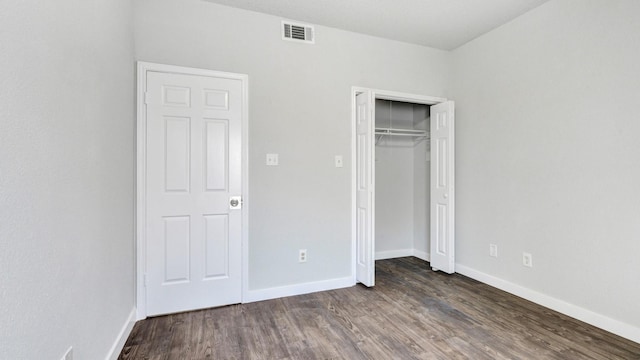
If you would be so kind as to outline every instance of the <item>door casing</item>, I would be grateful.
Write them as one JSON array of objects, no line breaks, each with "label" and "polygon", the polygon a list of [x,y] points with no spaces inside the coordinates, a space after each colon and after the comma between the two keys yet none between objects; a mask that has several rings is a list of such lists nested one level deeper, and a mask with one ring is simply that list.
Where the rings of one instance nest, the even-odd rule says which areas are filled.
[{"label": "door casing", "polygon": [[[445,102],[449,99],[444,98],[421,95],[392,91],[353,86],[351,93],[351,103],[352,107],[351,122],[351,135],[352,133],[351,150],[352,158],[356,160],[357,153],[355,136],[357,132],[356,125],[356,95],[367,91],[371,92],[374,100],[378,99],[405,102],[428,105],[434,105]],[[351,212],[352,219],[351,223],[352,253],[352,274],[354,283],[357,283],[356,274],[356,256],[357,252],[356,217],[356,210],[357,206],[356,193],[357,186],[356,182],[357,176],[357,168],[355,160],[354,160],[351,167],[352,173],[351,177],[352,181],[351,188],[352,199]],[[375,212],[375,204],[373,210]]]},{"label": "door casing", "polygon": [[241,297],[243,303],[248,291],[248,218],[250,204],[248,186],[248,91],[249,81],[247,75],[209,70],[139,61],[137,65],[137,93],[136,148],[136,249],[136,320],[147,318],[146,304],[145,275],[147,250],[146,245],[146,170],[147,166],[146,161],[146,124],[147,116],[145,103],[147,76],[147,72],[160,72],[187,75],[219,77],[238,80],[242,82],[242,144],[241,148],[242,170],[242,179],[241,183],[243,204],[241,211],[242,224],[241,228],[242,236],[241,252],[242,274],[242,292]]}]

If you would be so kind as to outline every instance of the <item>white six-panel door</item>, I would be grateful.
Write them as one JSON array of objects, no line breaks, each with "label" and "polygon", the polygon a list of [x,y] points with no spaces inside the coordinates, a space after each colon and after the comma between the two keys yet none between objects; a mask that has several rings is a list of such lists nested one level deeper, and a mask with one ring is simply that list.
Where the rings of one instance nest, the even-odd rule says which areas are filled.
[{"label": "white six-panel door", "polygon": [[455,273],[455,211],[454,186],[455,182],[454,171],[454,101],[448,101],[431,106],[430,124],[431,174],[430,179],[431,187],[430,198],[430,261],[432,269],[450,273]]},{"label": "white six-panel door", "polygon": [[375,149],[374,138],[374,103],[373,95],[369,90],[356,95],[356,112],[355,116],[356,126],[356,280],[366,286],[375,286],[375,259],[374,255],[375,245],[374,225],[375,221],[374,200],[375,192],[374,175],[375,171],[374,154]]},{"label": "white six-panel door", "polygon": [[146,111],[146,315],[156,315],[238,303],[241,299],[241,199],[230,205],[231,198],[241,196],[242,94],[242,81],[234,79],[149,71],[147,75],[145,103]]}]

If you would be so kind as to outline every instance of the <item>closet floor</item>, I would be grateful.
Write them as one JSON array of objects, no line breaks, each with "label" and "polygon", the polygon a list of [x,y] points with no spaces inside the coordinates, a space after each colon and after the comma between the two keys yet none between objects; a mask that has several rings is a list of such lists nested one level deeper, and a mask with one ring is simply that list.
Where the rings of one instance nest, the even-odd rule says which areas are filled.
[{"label": "closet floor", "polygon": [[376,287],[369,289],[361,286],[291,297],[151,318],[137,322],[118,359],[640,359],[640,345],[460,275],[447,275],[429,270],[428,263],[413,257],[376,261]]}]

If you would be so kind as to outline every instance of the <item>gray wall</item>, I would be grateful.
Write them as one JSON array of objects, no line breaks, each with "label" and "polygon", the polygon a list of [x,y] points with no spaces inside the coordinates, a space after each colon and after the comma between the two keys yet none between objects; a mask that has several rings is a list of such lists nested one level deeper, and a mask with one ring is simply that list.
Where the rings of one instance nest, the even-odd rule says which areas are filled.
[{"label": "gray wall", "polygon": [[100,359],[106,356],[134,307],[133,221],[134,177],[134,121],[132,16],[130,3],[126,0],[85,1],[81,0],[39,1],[3,0],[0,6],[0,197],[0,359],[60,359],[69,346],[74,346],[75,359]]},{"label": "gray wall", "polygon": [[[597,1],[554,0],[453,52],[453,97],[457,105],[457,203],[457,261],[466,266],[633,326],[640,327],[640,157],[640,123],[638,113],[640,101],[640,2],[632,0]],[[533,268],[522,267],[522,251],[533,254]],[[487,256],[490,242],[499,245],[498,259]]]},{"label": "gray wall", "polygon": [[[140,60],[248,74],[250,78],[249,163],[250,210],[249,239],[249,288],[255,290],[351,276],[351,86],[361,86],[445,97],[448,74],[448,52],[316,26],[316,45],[311,45],[282,41],[280,32],[281,18],[235,9],[197,0],[135,0],[136,59]],[[279,167],[265,167],[265,153],[279,153]],[[308,263],[297,263],[298,251],[301,247],[308,250]],[[345,168],[334,168],[334,155],[344,155]]]}]

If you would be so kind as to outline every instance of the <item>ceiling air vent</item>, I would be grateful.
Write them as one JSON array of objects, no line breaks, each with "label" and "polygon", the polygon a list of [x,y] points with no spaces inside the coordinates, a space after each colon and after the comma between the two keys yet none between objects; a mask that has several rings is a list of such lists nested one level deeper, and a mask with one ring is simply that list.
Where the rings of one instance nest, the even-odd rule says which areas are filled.
[{"label": "ceiling air vent", "polygon": [[284,40],[296,41],[308,43],[314,43],[314,31],[313,26],[305,24],[294,23],[287,21],[282,21],[282,34]]}]

